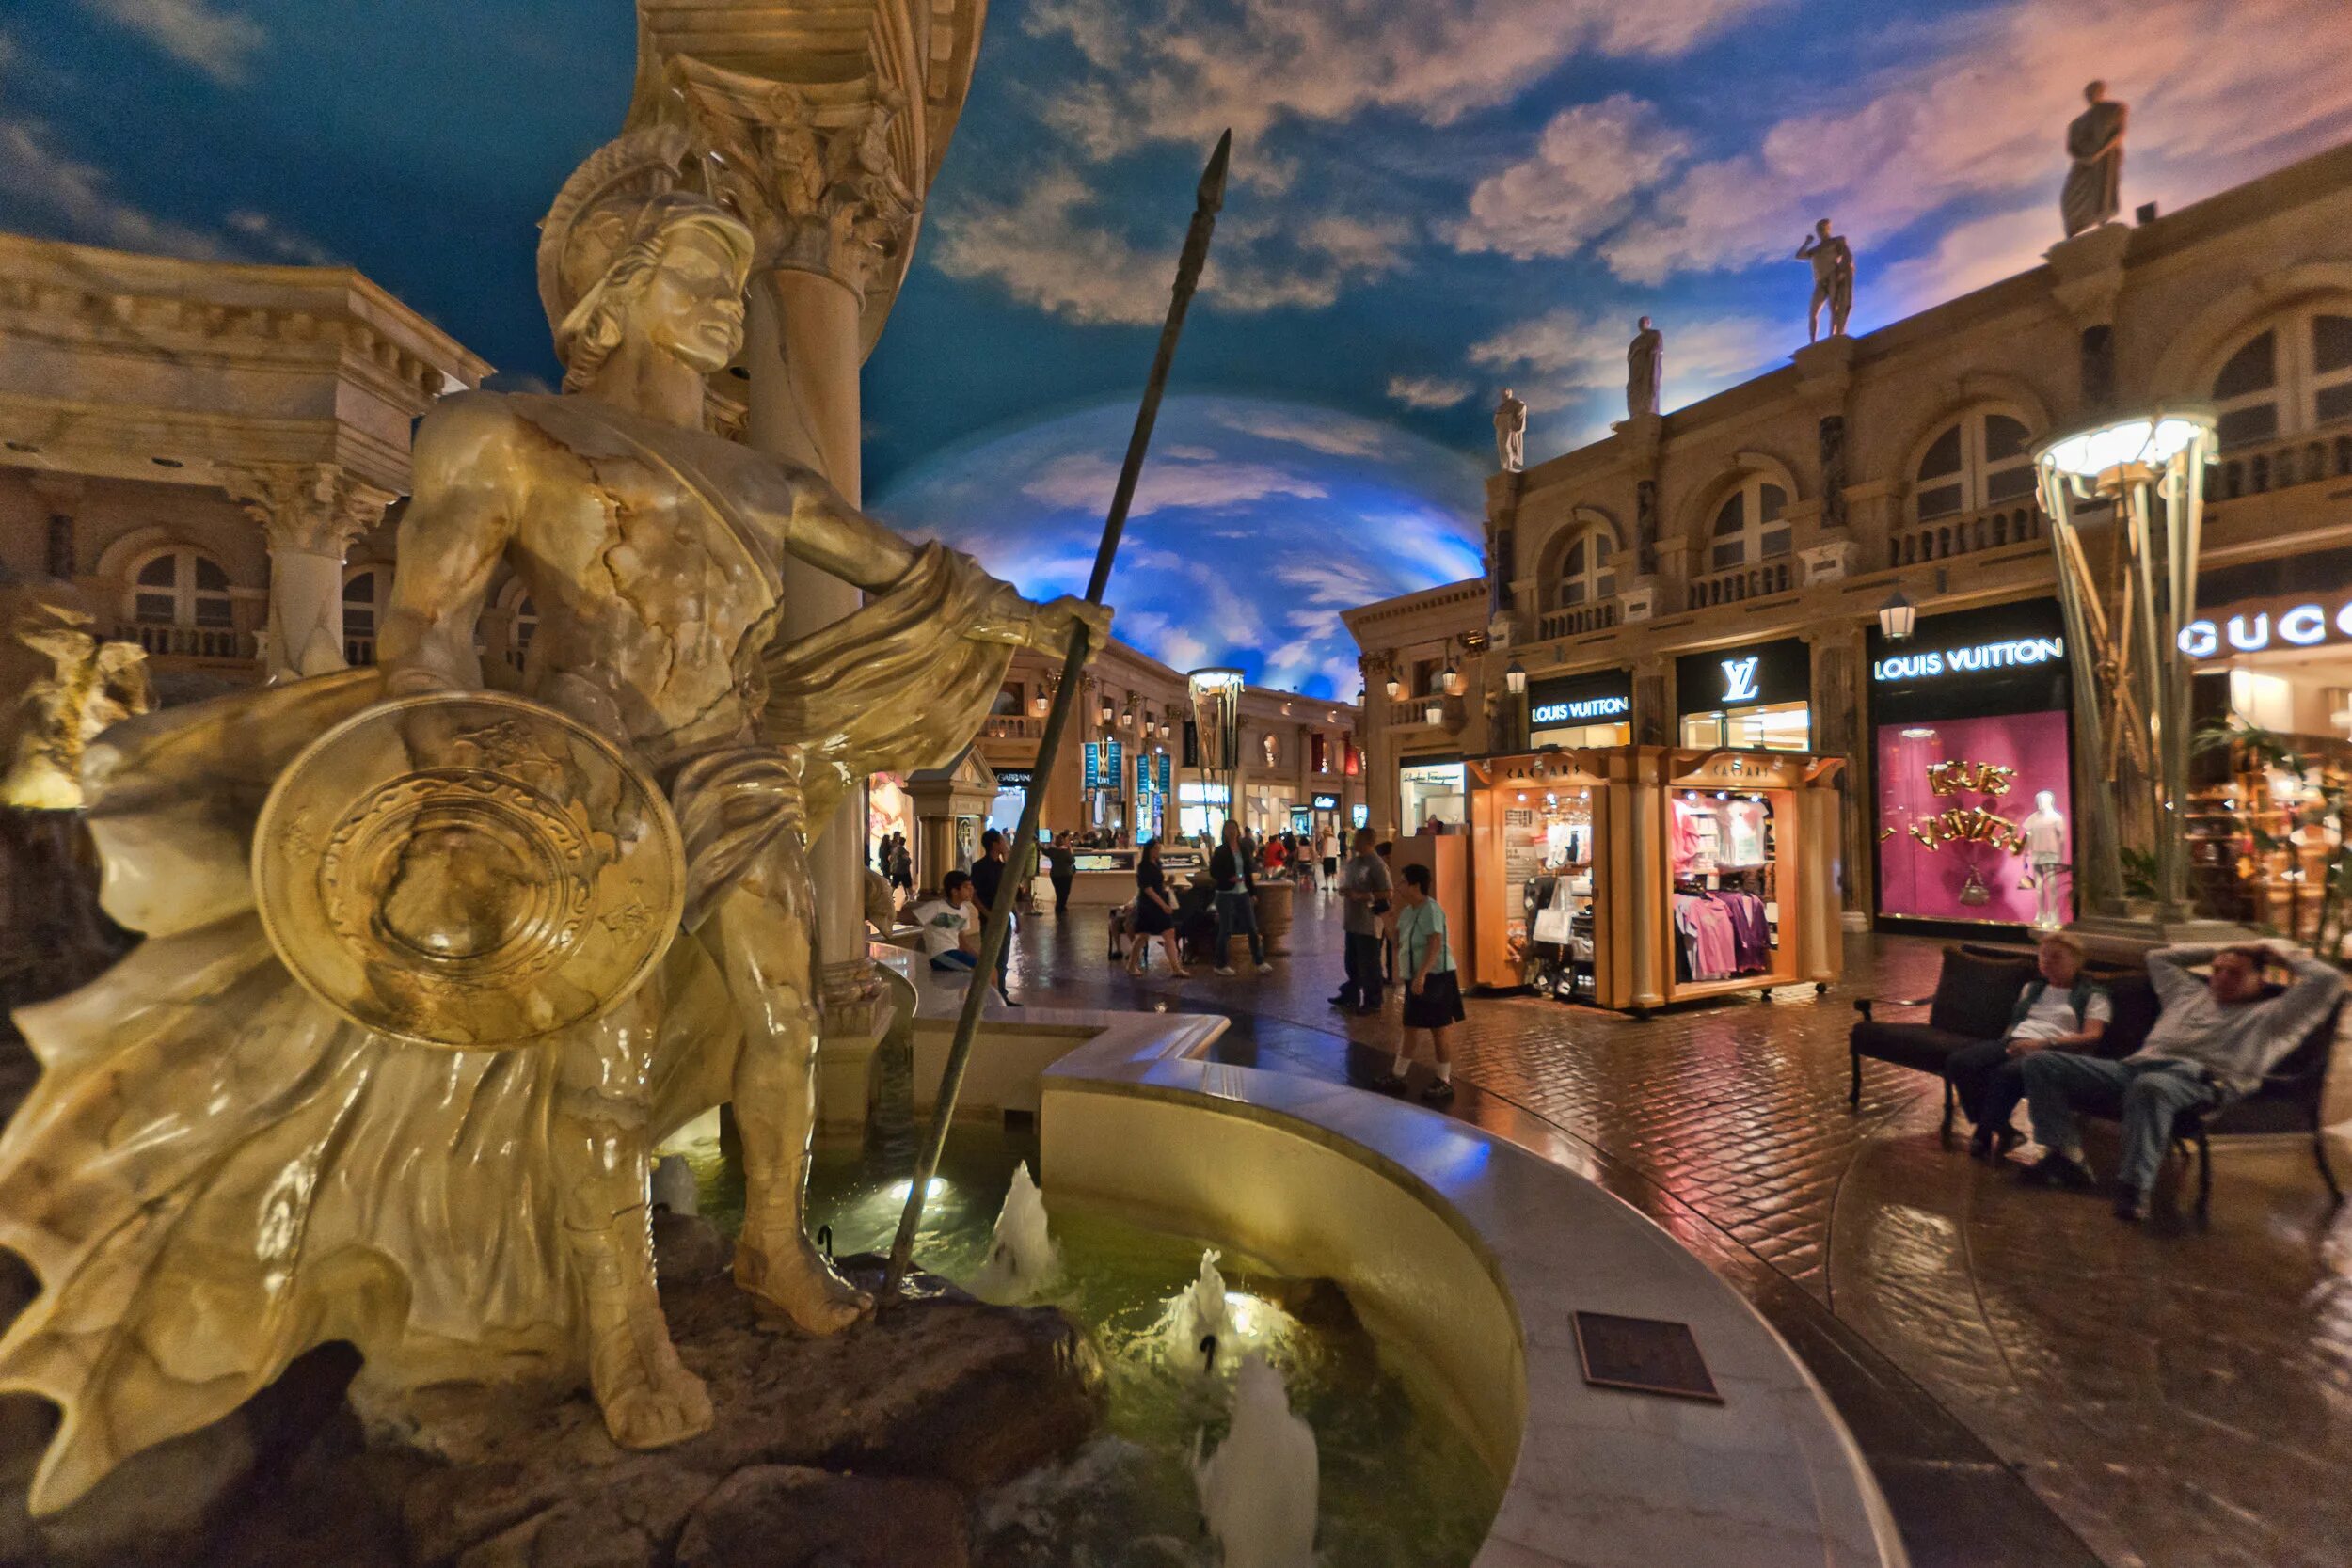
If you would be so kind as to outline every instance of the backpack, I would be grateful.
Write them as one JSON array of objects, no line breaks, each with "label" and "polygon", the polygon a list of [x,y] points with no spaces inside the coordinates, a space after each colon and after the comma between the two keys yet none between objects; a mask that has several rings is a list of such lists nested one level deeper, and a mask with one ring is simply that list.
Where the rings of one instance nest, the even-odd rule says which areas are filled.
[{"label": "backpack", "polygon": [[[2037,975],[2026,984],[2004,1031],[2004,1037],[2022,1023],[2046,990],[2049,983],[2045,978]],[[2079,973],[2069,991],[2069,1004],[2074,1013],[2077,1029],[2083,1027],[2088,1003],[2092,995],[2104,993],[2105,988]]]}]

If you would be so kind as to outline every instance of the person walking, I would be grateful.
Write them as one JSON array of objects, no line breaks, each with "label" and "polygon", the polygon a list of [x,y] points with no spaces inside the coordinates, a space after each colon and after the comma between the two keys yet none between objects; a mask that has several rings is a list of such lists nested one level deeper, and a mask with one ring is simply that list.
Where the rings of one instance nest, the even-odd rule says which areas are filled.
[{"label": "person walking", "polygon": [[1249,853],[1240,824],[1229,817],[1224,824],[1221,844],[1211,857],[1210,871],[1214,886],[1216,922],[1213,964],[1217,974],[1230,976],[1236,973],[1229,962],[1231,938],[1238,932],[1247,934],[1255,969],[1261,974],[1272,974],[1255,912],[1253,896],[1255,882]]},{"label": "person walking", "polygon": [[1398,945],[1406,977],[1406,994],[1399,1047],[1391,1070],[1374,1085],[1384,1093],[1402,1094],[1406,1088],[1414,1032],[1421,1031],[1429,1035],[1436,1077],[1419,1097],[1429,1104],[1444,1104],[1454,1100],[1450,1028],[1466,1017],[1451,953],[1444,912],[1432,895],[1432,880],[1428,867],[1411,863],[1403,868],[1396,925]]},{"label": "person walking", "polygon": [[[993,911],[999,897],[1004,895],[1009,842],[1004,832],[991,827],[982,837],[982,856],[971,867],[970,879],[978,919],[984,923]],[[1008,1006],[1019,1006],[1009,993],[1009,964],[1015,923],[1009,919],[1006,942],[998,956],[997,970],[998,990]]]},{"label": "person walking", "polygon": [[1357,830],[1352,856],[1332,882],[1344,900],[1343,913],[1345,981],[1330,1004],[1366,1016],[1379,1011],[1383,991],[1380,926],[1393,887],[1387,864],[1374,850],[1375,835],[1370,828]]},{"label": "person walking", "polygon": [[1338,835],[1327,826],[1320,832],[1315,847],[1326,882],[1336,885],[1340,868],[1339,857],[1341,845]]},{"label": "person walking", "polygon": [[1064,831],[1055,834],[1041,851],[1048,863],[1049,877],[1055,898],[1055,911],[1057,917],[1067,913],[1075,876],[1075,854],[1070,832]]},{"label": "person walking", "polygon": [[911,899],[914,891],[914,871],[911,851],[905,836],[897,833],[890,872],[894,883],[907,898]]},{"label": "person walking", "polygon": [[1161,844],[1156,838],[1143,845],[1136,873],[1137,891],[1130,918],[1131,943],[1125,966],[1130,974],[1141,975],[1148,947],[1154,938],[1162,944],[1173,977],[1187,978],[1177,940],[1177,903],[1168,891],[1161,861]]}]

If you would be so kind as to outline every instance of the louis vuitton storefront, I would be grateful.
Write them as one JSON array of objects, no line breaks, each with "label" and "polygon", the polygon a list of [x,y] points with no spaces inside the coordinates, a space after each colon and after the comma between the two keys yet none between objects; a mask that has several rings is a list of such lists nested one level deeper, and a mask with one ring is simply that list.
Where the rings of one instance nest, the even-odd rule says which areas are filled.
[{"label": "louis vuitton storefront", "polygon": [[1677,739],[1685,747],[1797,752],[1810,751],[1813,738],[1810,649],[1802,638],[1791,637],[1745,646],[1681,656],[1674,662]]}]

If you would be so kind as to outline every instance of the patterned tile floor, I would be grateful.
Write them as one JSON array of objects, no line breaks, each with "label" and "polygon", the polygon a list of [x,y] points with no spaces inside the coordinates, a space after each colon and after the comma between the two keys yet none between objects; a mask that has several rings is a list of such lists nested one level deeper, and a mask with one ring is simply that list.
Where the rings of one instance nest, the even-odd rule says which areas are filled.
[{"label": "patterned tile floor", "polygon": [[[1858,1112],[1846,1105],[1851,998],[1931,990],[1938,946],[1916,939],[1851,938],[1846,981],[1820,998],[1807,987],[1636,1021],[1524,997],[1473,998],[1455,1041],[1462,1095],[1454,1109],[1598,1180],[1652,1216],[1747,1294],[1810,1364],[1870,1456],[1919,1563],[2340,1564],[2352,1561],[2352,1493],[2337,1478],[2352,1452],[2352,1207],[2330,1212],[2304,1146],[2230,1148],[2219,1155],[2211,1227],[2122,1226],[2096,1200],[2034,1193],[1937,1142],[1938,1086],[1922,1076],[1869,1063]],[[1131,980],[1105,959],[1103,911],[1031,918],[1018,939],[1013,992],[1032,1002],[1222,1012],[1233,1022],[1221,1054],[1255,1065],[1364,1083],[1383,1068],[1397,1037],[1396,1006],[1360,1020],[1325,1005],[1339,973],[1336,902],[1308,895],[1275,975]]]}]

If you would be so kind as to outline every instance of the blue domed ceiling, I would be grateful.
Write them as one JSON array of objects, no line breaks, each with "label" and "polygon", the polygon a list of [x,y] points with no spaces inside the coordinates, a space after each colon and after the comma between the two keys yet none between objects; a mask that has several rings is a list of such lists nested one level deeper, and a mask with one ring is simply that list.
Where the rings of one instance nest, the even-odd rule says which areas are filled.
[{"label": "blue domed ceiling", "polygon": [[[1455,581],[1481,571],[1482,476],[1462,455],[1384,422],[1302,404],[1193,394],[1168,399],[1161,413],[1109,590],[1118,638],[1179,670],[1231,663],[1258,684],[1346,702],[1358,692],[1357,650],[1339,611],[1369,601]],[[873,513],[906,532],[963,548],[1032,596],[1084,591],[1135,416],[1132,403],[1105,404],[960,444],[911,467],[868,503]]]}]

